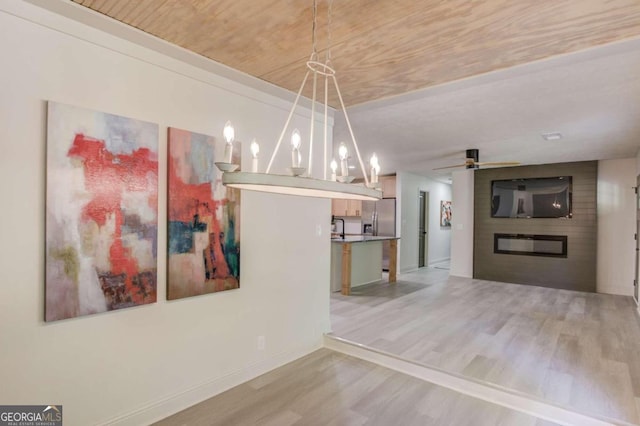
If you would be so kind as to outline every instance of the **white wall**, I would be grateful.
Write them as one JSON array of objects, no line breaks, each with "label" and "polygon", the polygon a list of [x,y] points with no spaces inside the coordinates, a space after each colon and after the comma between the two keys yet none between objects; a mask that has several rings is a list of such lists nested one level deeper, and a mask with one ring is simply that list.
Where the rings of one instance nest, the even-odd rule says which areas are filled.
[{"label": "white wall", "polygon": [[[344,221],[344,230],[345,234],[362,234],[362,222],[361,218],[357,217],[341,217]],[[341,232],[343,225],[341,221],[336,221],[336,232]]]},{"label": "white wall", "polygon": [[452,174],[452,221],[451,264],[450,275],[471,278],[473,275],[473,255],[474,233],[474,169],[457,171]]},{"label": "white wall", "polygon": [[597,206],[597,276],[596,283],[598,292],[625,295],[632,295],[635,270],[635,245],[634,234],[636,230],[636,196],[633,188],[636,184],[636,161],[634,157],[630,159],[606,160],[598,161]]},{"label": "white wall", "polygon": [[[429,178],[405,172],[399,172],[396,178],[396,183],[398,228],[400,233],[399,250],[399,269],[401,273],[418,268],[418,251],[419,237],[418,233],[419,221],[419,191],[425,191],[429,193],[429,203],[428,254],[427,265],[450,259],[451,227],[440,227],[439,221],[440,215],[440,200],[451,200],[451,185],[439,182]],[[455,216],[455,206],[453,213]]]},{"label": "white wall", "polygon": [[[636,179],[636,185],[637,183],[637,176],[640,175],[640,150],[639,150],[636,156],[635,161],[636,167],[635,171]],[[637,260],[639,263],[640,261],[640,252],[636,252]],[[636,273],[636,275],[635,279],[639,282],[638,285],[640,285],[640,278]],[[640,311],[640,304],[639,302],[638,310]],[[638,301],[636,298],[636,303],[638,303]],[[636,261],[635,257],[633,261]],[[638,237],[640,238],[640,234]]]},{"label": "white wall", "polygon": [[[1,338],[0,401],[6,404],[64,404],[65,425],[83,425],[104,423],[143,424],[184,407],[322,346],[322,333],[329,329],[329,201],[242,192],[241,289],[170,302],[165,301],[166,258],[166,127],[171,126],[219,136],[225,121],[230,119],[236,127],[237,139],[243,141],[243,162],[249,163],[248,141],[257,136],[264,154],[271,151],[288,113],[289,103],[22,2],[0,3],[0,49],[3,58],[0,73],[0,198],[3,204],[0,225],[0,334]],[[44,324],[44,231],[46,99],[158,123],[160,127],[159,176],[158,302],[152,305]],[[308,120],[297,114],[293,123],[304,133],[309,131]],[[266,351],[257,351],[257,336],[266,336]],[[275,171],[285,168],[288,156],[284,154],[275,166]],[[319,225],[323,235],[315,234]]]}]

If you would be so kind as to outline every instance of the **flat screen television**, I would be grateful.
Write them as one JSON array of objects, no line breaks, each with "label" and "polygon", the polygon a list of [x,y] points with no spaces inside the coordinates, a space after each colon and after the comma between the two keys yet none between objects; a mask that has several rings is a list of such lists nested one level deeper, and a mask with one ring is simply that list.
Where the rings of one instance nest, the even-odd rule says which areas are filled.
[{"label": "flat screen television", "polygon": [[498,218],[572,218],[572,176],[567,176],[554,177],[496,180],[492,181],[491,208],[491,217]]}]

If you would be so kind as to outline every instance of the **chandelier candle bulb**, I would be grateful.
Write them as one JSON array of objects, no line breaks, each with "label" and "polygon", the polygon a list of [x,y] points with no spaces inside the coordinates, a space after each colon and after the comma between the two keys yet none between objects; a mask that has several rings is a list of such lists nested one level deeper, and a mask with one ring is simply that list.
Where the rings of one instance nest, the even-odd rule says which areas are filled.
[{"label": "chandelier candle bulb", "polygon": [[370,160],[371,172],[371,183],[373,184],[377,184],[378,182],[378,174],[380,169],[377,155],[374,152]]},{"label": "chandelier candle bulb", "polygon": [[337,169],[337,163],[335,159],[333,159],[330,164],[331,172],[332,170],[331,179],[329,180],[333,181],[336,181],[337,177],[336,173]]},{"label": "chandelier candle bulb", "polygon": [[258,161],[259,145],[255,139],[253,139],[251,143],[250,148],[252,156],[252,172],[257,174],[258,170]]},{"label": "chandelier candle bulb", "polygon": [[227,163],[232,163],[233,148],[233,144],[235,133],[234,129],[230,121],[227,121],[224,127],[223,132],[223,136],[226,142],[224,156],[224,161]]},{"label": "chandelier candle bulb", "polygon": [[299,148],[300,148],[301,140],[300,132],[296,128],[292,134],[291,140],[292,150],[292,168],[299,168],[301,165],[301,156]]},{"label": "chandelier candle bulb", "polygon": [[348,152],[346,145],[343,143],[341,143],[338,150],[339,155],[340,159],[341,171],[341,176],[345,176],[344,177],[348,176],[348,166],[347,162]]}]

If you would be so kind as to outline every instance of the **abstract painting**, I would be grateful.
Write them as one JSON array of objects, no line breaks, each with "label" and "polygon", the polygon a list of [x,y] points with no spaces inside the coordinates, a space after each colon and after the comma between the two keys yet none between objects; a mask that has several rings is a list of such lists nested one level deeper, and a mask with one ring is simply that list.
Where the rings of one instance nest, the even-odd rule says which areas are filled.
[{"label": "abstract painting", "polygon": [[46,224],[46,288],[45,321],[53,321],[156,302],[158,194],[158,125],[119,116],[52,102],[48,103]]},{"label": "abstract painting", "polygon": [[440,218],[440,226],[443,227],[450,227],[451,225],[451,221],[452,213],[451,208],[452,202],[450,201],[441,201]]},{"label": "abstract painting", "polygon": [[[221,182],[222,174],[213,163],[223,157],[224,143],[216,142],[214,137],[169,127],[168,140],[168,253],[168,272],[167,299],[176,299],[239,288],[240,256],[240,190],[224,187]],[[239,145],[236,141],[233,159],[233,163],[240,164]]]}]

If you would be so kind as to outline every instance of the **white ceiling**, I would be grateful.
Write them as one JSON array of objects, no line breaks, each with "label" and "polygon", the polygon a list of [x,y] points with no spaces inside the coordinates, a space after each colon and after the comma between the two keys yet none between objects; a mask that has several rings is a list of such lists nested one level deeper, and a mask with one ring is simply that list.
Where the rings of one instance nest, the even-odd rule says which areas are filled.
[{"label": "white ceiling", "polygon": [[[480,149],[480,161],[518,161],[524,164],[536,164],[635,157],[640,145],[640,39],[633,39],[486,74],[399,96],[352,107],[347,110],[362,155],[367,158],[375,151],[380,158],[382,174],[404,171],[440,178],[449,174],[451,170],[433,172],[433,168],[464,163],[465,149],[474,148]],[[337,111],[333,142],[350,141],[343,115]],[[545,141],[540,134],[560,131],[564,137],[558,141]]]}]

